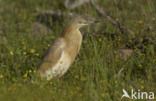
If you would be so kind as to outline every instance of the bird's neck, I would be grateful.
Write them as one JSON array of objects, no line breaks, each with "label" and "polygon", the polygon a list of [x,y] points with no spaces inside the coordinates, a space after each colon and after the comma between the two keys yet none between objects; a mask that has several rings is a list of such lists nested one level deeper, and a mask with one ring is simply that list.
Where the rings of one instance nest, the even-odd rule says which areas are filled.
[{"label": "bird's neck", "polygon": [[74,29],[76,30],[71,29],[67,29],[69,30],[65,30],[63,33],[63,36],[62,36],[65,40],[67,48],[66,50],[69,55],[70,53],[70,57],[72,63],[73,62],[80,49],[80,48],[82,41],[82,35],[80,31],[78,30],[80,29]]},{"label": "bird's neck", "polygon": [[69,27],[69,28],[64,30],[62,34],[63,37],[68,40],[73,41],[77,41],[75,40],[79,41],[81,38],[82,40],[82,36],[80,31],[79,28]]}]

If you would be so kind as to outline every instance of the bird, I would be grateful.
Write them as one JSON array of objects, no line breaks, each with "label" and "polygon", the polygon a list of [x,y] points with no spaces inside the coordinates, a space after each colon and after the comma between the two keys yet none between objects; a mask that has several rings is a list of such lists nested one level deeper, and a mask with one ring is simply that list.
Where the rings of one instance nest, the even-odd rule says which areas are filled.
[{"label": "bird", "polygon": [[63,76],[67,71],[71,65],[74,61],[79,52],[81,45],[83,36],[81,32],[80,33],[80,28],[81,28],[92,23],[96,23],[97,21],[98,20],[94,20],[88,19],[84,17],[80,16],[77,16],[72,18],[64,29],[60,36],[54,42],[49,48],[47,53],[43,59],[43,60],[40,65],[38,69],[38,72],[41,77],[42,78],[46,78],[49,80],[55,77],[59,77],[59,78]]}]

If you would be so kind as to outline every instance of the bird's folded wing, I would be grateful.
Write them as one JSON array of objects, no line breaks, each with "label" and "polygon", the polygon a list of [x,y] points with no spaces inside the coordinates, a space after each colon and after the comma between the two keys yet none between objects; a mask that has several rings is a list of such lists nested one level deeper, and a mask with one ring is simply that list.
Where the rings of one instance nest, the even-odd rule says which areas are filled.
[{"label": "bird's folded wing", "polygon": [[44,71],[48,69],[53,67],[58,61],[60,59],[63,52],[63,51],[65,44],[63,39],[62,38],[58,38],[60,39],[57,39],[54,43],[49,49],[45,57],[44,58],[42,63],[39,68],[41,71]]}]

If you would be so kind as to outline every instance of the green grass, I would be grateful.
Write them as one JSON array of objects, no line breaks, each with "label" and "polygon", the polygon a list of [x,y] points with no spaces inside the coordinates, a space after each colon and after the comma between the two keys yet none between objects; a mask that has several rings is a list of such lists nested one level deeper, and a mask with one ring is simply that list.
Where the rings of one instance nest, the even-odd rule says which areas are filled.
[{"label": "green grass", "polygon": [[[133,84],[129,83],[128,81],[132,82],[142,91],[152,91],[156,93],[156,32],[155,28],[156,24],[156,5],[156,0],[131,0],[127,1],[123,0],[118,0],[120,1],[116,7],[113,0],[97,0],[97,4],[110,15],[113,19],[117,19],[127,27],[134,31],[137,38],[133,39],[129,36],[129,32],[123,35],[120,31],[105,20],[88,4],[74,10],[73,12],[84,15],[88,15],[98,19],[104,20],[105,24],[92,25],[81,30],[83,32],[94,33],[91,31],[100,31],[99,34],[85,34],[80,52],[78,56],[67,73],[60,79],[55,78],[55,79],[49,81],[45,80],[40,80],[40,78],[36,76],[36,70],[39,65],[49,46],[60,34],[62,32],[63,28],[68,20],[61,19],[61,20],[54,23],[50,22],[52,20],[48,18],[48,22],[41,23],[51,29],[50,33],[42,36],[35,34],[32,25],[35,22],[39,21],[36,16],[36,9],[45,10],[49,9],[51,10],[55,10],[59,9],[66,12],[70,11],[63,6],[63,0],[58,1],[40,0],[32,1],[34,0],[7,0],[3,1],[1,0],[0,3],[0,75],[0,101],[120,101],[121,99],[123,88],[130,92],[132,88],[137,91]],[[118,53],[117,48],[131,48],[135,51],[133,55],[125,61],[122,58]],[[124,78],[121,77],[117,78],[116,77],[121,68],[124,68],[123,74]],[[130,100],[125,98],[123,101]],[[102,33],[106,31],[106,35]]]}]

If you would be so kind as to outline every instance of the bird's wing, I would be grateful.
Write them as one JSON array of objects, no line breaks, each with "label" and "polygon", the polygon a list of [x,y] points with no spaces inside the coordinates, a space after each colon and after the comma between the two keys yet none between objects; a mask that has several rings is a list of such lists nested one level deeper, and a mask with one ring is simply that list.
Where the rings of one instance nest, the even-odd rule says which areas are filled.
[{"label": "bird's wing", "polygon": [[46,55],[43,60],[43,61],[40,66],[39,69],[40,71],[44,71],[48,69],[53,67],[58,61],[60,59],[63,52],[63,51],[65,44],[63,39],[62,38],[58,38],[60,39],[57,39],[54,43],[49,49]]}]

